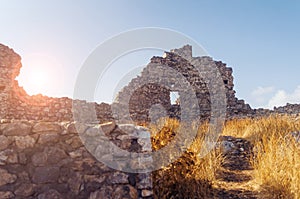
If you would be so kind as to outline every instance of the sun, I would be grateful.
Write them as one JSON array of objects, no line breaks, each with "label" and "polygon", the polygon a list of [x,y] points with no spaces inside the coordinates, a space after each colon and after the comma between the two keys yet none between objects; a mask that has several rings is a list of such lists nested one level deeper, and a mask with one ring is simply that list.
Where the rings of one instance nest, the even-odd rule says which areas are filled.
[{"label": "sun", "polygon": [[40,69],[36,71],[32,71],[29,76],[28,80],[28,84],[32,85],[30,86],[31,88],[40,90],[44,88],[46,85],[48,81],[47,76],[45,71],[44,70],[43,72],[41,67]]},{"label": "sun", "polygon": [[59,83],[58,79],[60,78],[59,71],[56,70],[61,67],[57,60],[50,56],[46,54],[37,53],[33,53],[23,57],[22,62],[22,66],[20,74],[17,78],[19,85],[23,87],[29,95],[43,94],[48,95],[52,92],[59,87]]}]

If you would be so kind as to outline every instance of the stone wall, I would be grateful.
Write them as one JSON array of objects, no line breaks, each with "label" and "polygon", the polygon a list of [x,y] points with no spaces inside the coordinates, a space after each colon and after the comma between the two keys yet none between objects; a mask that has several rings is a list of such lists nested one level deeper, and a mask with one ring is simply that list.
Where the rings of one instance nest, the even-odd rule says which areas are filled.
[{"label": "stone wall", "polygon": [[[20,68],[22,67],[21,62],[21,57],[8,47],[0,44],[0,98],[1,102],[0,111],[0,118],[13,119],[38,120],[51,121],[72,121],[73,119],[72,106],[73,100],[66,97],[60,98],[56,98],[39,95],[29,96],[22,87],[20,87],[15,79],[19,74]],[[113,120],[111,110],[109,104],[101,103],[102,104],[93,103],[96,111],[99,123],[103,123]],[[91,103],[81,100],[82,108],[88,107]]]},{"label": "stone wall", "polygon": [[[204,74],[199,74],[198,70],[187,60],[192,58],[192,47],[188,45],[180,49],[171,50],[171,52],[165,52],[164,57],[153,57],[148,65],[141,73],[141,75],[135,78],[126,86],[119,93],[117,97],[117,103],[112,106],[119,110],[124,110],[129,109],[131,118],[135,121],[142,119],[147,121],[151,120],[151,112],[153,106],[157,108],[158,103],[160,106],[160,112],[167,112],[166,116],[170,115],[174,117],[180,118],[181,111],[180,106],[171,104],[170,97],[170,92],[178,92],[180,96],[179,100],[181,103],[192,104],[191,99],[191,95],[186,93],[188,86],[192,87],[192,93],[196,96],[200,110],[200,119],[204,120],[210,117],[211,111],[211,97],[207,82],[215,78],[209,71],[200,71]],[[251,107],[242,100],[237,99],[235,95],[232,72],[232,68],[228,67],[223,63],[219,61],[214,61],[208,57],[197,57],[199,63],[203,65],[210,65],[207,67],[216,67],[220,73],[223,81],[223,86],[225,87],[227,107],[227,118],[243,116],[246,115],[250,116],[254,113]],[[128,114],[120,111],[113,116],[121,121],[130,119]],[[187,111],[191,112],[195,111],[194,105]],[[185,57],[180,56],[182,53]]]},{"label": "stone wall", "polygon": [[[46,199],[55,198],[60,199],[73,198],[92,199],[105,198],[109,199],[122,198],[152,198],[152,183],[150,174],[141,174],[127,173],[112,169],[108,167],[93,157],[87,150],[79,136],[84,133],[91,136],[101,128],[105,133],[106,137],[120,147],[126,150],[140,152],[146,152],[145,147],[149,151],[150,138],[146,141],[140,142],[138,138],[128,137],[124,138],[124,133],[113,123],[98,125],[80,124],[80,133],[76,129],[76,123],[72,122],[44,122],[11,120],[2,120],[0,124],[0,198],[31,198]],[[112,153],[107,155],[113,162],[116,155]],[[130,131],[125,133],[130,135]],[[103,156],[106,154],[99,154]]]},{"label": "stone wall", "polygon": [[300,104],[292,104],[288,103],[284,106],[276,107],[274,107],[274,111],[275,113],[284,114],[295,114],[299,115],[300,113]]},{"label": "stone wall", "polygon": [[1,104],[0,109],[0,118],[5,118],[7,115],[9,106],[7,102],[11,99],[12,90],[13,86],[13,82],[16,77],[19,73],[21,67],[20,56],[16,54],[13,50],[5,46],[0,44],[0,100]]},{"label": "stone wall", "polygon": [[[153,57],[150,62],[141,73],[139,77],[134,78],[131,82],[120,91],[115,102],[111,105],[103,103],[99,104],[95,103],[91,103],[81,100],[74,100],[65,97],[61,98],[56,98],[39,95],[29,96],[15,79],[19,73],[21,66],[21,57],[8,47],[0,44],[0,98],[1,102],[0,111],[0,118],[51,121],[74,121],[73,115],[77,113],[72,110],[72,104],[75,102],[81,104],[82,109],[88,109],[92,105],[96,112],[97,121],[89,121],[101,123],[116,120],[120,122],[124,122],[132,120],[136,122],[142,122],[151,120],[151,117],[169,116],[179,118],[181,117],[181,106],[177,104],[171,104],[170,99],[170,92],[187,92],[178,85],[180,75],[185,78],[187,83],[193,86],[194,91],[199,103],[200,113],[200,119],[205,119],[209,118],[211,109],[210,104],[210,95],[206,83],[187,59],[192,56],[192,47],[188,45],[180,49],[171,50],[171,52],[166,52],[163,57]],[[233,81],[232,68],[228,67],[223,63],[219,61],[214,61],[208,57],[197,57],[202,62],[208,61],[212,63],[210,67],[217,67],[223,80],[226,91],[227,113],[227,119],[238,117],[251,117],[267,115],[274,113],[286,114],[296,114],[300,113],[299,105],[294,105],[288,104],[287,106],[275,108],[274,110],[260,109],[254,110],[242,100],[236,99]],[[179,101],[189,102],[191,99],[185,97],[181,94]],[[166,76],[168,80],[161,78],[157,83],[157,77],[161,77],[162,74]],[[167,76],[176,70],[178,76]],[[195,111],[191,108],[190,112]]]},{"label": "stone wall", "polygon": [[113,120],[110,105],[105,103],[98,104],[96,103],[90,103],[83,100],[73,100],[69,98],[65,97],[60,98],[56,98],[39,95],[30,96],[25,92],[23,88],[19,86],[17,81],[14,81],[13,88],[13,92],[11,93],[11,97],[7,104],[8,104],[7,113],[5,118],[10,119],[20,119],[33,120],[56,121],[74,121],[73,112],[77,112],[72,110],[73,103],[80,103],[82,108],[84,109],[92,104],[96,112],[98,121],[100,123],[104,123]]},{"label": "stone wall", "polygon": [[[168,76],[171,72],[165,69],[169,68],[176,71],[184,77],[187,81],[186,83],[191,84],[195,90],[195,94],[198,99],[201,119],[207,119],[210,115],[210,95],[206,85],[192,65],[185,59],[174,52],[180,52],[192,57],[192,50],[191,46],[185,46],[181,49],[176,49],[171,52],[166,52],[165,57],[153,57],[147,67],[142,71],[141,76],[133,79],[118,95],[117,101],[113,103],[113,108],[108,104],[103,103],[99,104],[95,103],[90,103],[80,100],[74,101],[81,104],[82,109],[88,109],[92,104],[96,112],[98,123],[103,123],[109,121],[117,120],[121,122],[126,122],[132,119],[136,122],[145,121],[149,121],[149,115],[153,111],[152,115],[159,116],[171,116],[180,118],[181,112],[180,106],[171,105],[170,100],[170,92],[175,91],[184,93],[186,91],[182,84],[179,84],[176,76],[169,77],[165,79],[161,79],[159,83],[150,83],[162,74]],[[73,121],[74,114],[72,108],[73,100],[69,98],[55,98],[39,95],[29,96],[15,79],[19,73],[21,66],[21,58],[11,49],[4,45],[0,45],[0,92],[1,103],[0,114],[1,118],[52,121]],[[235,92],[233,88],[233,82],[232,69],[227,67],[223,62],[214,62],[222,76],[226,90],[227,100],[227,116],[230,117],[253,114],[253,112],[248,104],[245,104],[243,100],[238,100],[235,96]],[[189,97],[185,98],[181,95],[180,100],[187,103],[191,100]],[[211,58],[204,57],[199,59],[212,61]],[[140,85],[141,80],[145,80],[146,84]],[[196,111],[191,108],[189,112]],[[128,112],[128,114],[123,114],[123,111]],[[171,86],[175,85],[176,89]],[[156,66],[164,66],[159,68]],[[169,87],[161,85],[169,85]]]}]

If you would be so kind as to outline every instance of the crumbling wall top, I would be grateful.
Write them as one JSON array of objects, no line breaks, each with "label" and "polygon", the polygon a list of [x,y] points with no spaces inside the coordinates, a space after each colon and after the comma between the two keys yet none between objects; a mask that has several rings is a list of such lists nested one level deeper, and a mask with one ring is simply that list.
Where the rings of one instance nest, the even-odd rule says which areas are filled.
[{"label": "crumbling wall top", "polygon": [[2,44],[0,44],[0,69],[1,67],[0,76],[0,81],[7,80],[5,81],[11,81],[6,83],[10,83],[14,81],[11,80],[14,80],[19,74],[21,67],[22,67],[21,62],[21,57],[10,48],[9,47]]}]

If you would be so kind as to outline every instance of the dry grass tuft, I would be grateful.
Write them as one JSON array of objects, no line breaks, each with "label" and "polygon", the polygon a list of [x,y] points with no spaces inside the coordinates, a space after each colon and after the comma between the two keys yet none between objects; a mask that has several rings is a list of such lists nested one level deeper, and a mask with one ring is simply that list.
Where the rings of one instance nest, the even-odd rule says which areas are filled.
[{"label": "dry grass tuft", "polygon": [[[204,123],[199,129],[197,136],[189,147],[182,155],[182,156],[173,163],[166,167],[154,172],[154,183],[155,197],[160,199],[169,198],[212,198],[212,183],[216,178],[215,174],[217,169],[221,166],[221,156],[214,151],[211,152],[201,159],[198,155],[200,153],[204,133],[207,132],[208,125]],[[163,121],[163,125],[161,124],[159,128],[155,127],[151,127],[153,133],[152,140],[153,149],[158,150],[170,143],[178,131],[180,124],[177,120],[171,119],[167,119]],[[164,154],[167,156],[173,154]],[[190,130],[186,128],[187,132]]]}]

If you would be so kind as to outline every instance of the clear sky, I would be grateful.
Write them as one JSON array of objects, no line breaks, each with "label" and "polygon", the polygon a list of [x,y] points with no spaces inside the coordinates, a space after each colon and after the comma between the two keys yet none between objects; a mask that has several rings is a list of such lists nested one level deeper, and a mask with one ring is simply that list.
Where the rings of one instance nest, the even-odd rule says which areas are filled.
[{"label": "clear sky", "polygon": [[[272,107],[276,105],[283,105],[288,102],[295,103],[300,103],[300,82],[299,78],[300,70],[300,1],[281,1],[277,0],[267,1],[256,0],[248,1],[244,0],[214,1],[178,1],[174,0],[156,1],[129,0],[92,1],[60,0],[42,1],[29,0],[25,1],[11,0],[0,0],[0,43],[4,44],[9,46],[22,56],[23,67],[19,79],[21,85],[31,94],[41,93],[51,96],[65,96],[72,97],[76,77],[83,63],[90,53],[100,44],[118,33],[135,28],[150,27],[159,27],[172,29],[185,34],[201,44],[214,59],[223,61],[234,69],[235,87],[238,97],[244,99],[253,107]],[[159,56],[162,52],[148,50],[144,52],[139,52],[134,56],[140,58],[133,61],[132,66],[141,66],[147,63],[152,54]],[[115,90],[115,84],[108,84],[105,91],[99,91],[98,100],[109,102],[111,97],[108,91]],[[120,74],[127,73],[133,69],[128,66],[123,66],[126,69],[118,70]],[[119,75],[110,77],[118,82]],[[115,67],[120,67],[122,59],[120,61]]]}]

